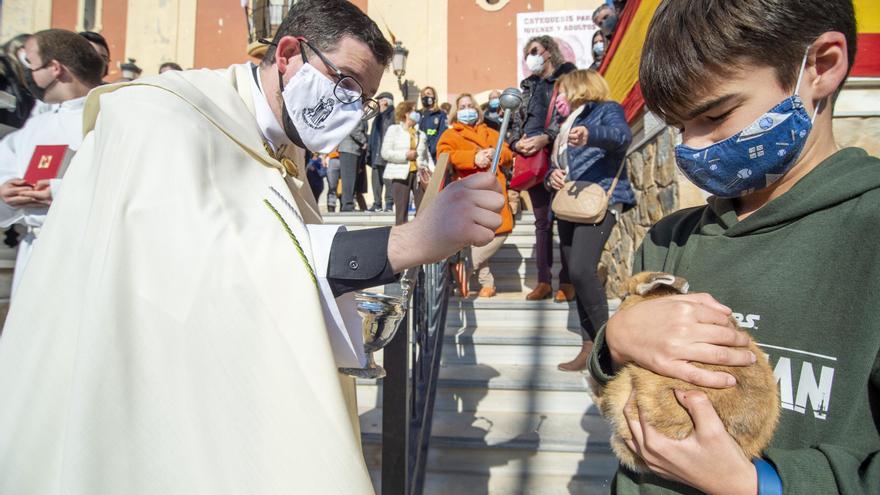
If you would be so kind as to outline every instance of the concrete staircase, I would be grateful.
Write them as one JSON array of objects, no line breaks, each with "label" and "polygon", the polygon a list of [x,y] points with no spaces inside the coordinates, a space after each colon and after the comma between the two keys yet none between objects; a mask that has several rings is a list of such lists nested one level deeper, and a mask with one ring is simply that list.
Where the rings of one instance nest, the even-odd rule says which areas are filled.
[{"label": "concrete staircase", "polygon": [[[583,375],[556,371],[556,364],[574,357],[581,343],[574,304],[555,304],[549,301],[525,302],[524,292],[534,287],[533,256],[534,238],[531,215],[524,215],[503,248],[491,261],[500,295],[493,299],[455,298],[450,302],[427,470],[425,494],[607,494],[617,463],[608,445],[609,429],[591,401]],[[381,452],[381,384],[362,380],[357,387],[365,455],[378,489]],[[327,223],[344,223],[354,228],[392,223],[390,215],[358,216],[326,216]]]}]

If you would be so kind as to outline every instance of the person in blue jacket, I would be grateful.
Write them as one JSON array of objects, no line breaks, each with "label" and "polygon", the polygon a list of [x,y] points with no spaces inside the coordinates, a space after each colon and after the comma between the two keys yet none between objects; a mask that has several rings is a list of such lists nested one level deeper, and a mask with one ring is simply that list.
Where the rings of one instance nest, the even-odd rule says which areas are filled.
[{"label": "person in blue jacket", "polygon": [[447,128],[447,115],[438,105],[435,88],[427,85],[421,92],[421,119],[419,125],[419,129],[426,134],[428,149],[431,158],[436,162],[437,156],[436,157],[437,145],[440,137]]},{"label": "person in blue jacket", "polygon": [[607,322],[609,316],[606,293],[597,272],[598,265],[605,245],[622,211],[635,205],[636,201],[624,164],[626,153],[632,138],[621,104],[610,100],[610,90],[603,77],[594,70],[578,70],[562,76],[557,83],[558,96],[556,101],[557,113],[565,120],[560,126],[551,157],[551,167],[545,179],[545,185],[550,192],[562,189],[567,181],[587,181],[598,184],[611,195],[604,219],[595,224],[570,222],[557,217],[562,253],[568,267],[570,278],[575,288],[576,302],[583,338],[583,348],[573,360],[559,365],[561,371],[580,371],[585,370],[597,331]]}]

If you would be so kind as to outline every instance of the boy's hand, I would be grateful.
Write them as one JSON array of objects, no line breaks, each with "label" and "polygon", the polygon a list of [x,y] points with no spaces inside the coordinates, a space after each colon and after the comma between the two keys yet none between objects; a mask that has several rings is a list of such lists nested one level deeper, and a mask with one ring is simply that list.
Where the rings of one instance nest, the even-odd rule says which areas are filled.
[{"label": "boy's hand", "polygon": [[[682,440],[673,440],[662,434],[644,421],[641,416],[634,418],[627,415],[627,422],[632,434],[632,440],[626,441],[627,445],[643,459],[650,469],[661,477],[689,485],[706,493],[738,495],[743,494],[753,495],[757,493],[757,475],[753,465],[727,431],[705,393],[698,391],[683,392],[675,390],[676,398],[689,413],[694,423],[694,433]],[[629,410],[629,405],[623,411]]]},{"label": "boy's hand", "polygon": [[691,362],[731,366],[746,366],[756,362],[756,356],[746,349],[741,349],[749,344],[749,335],[735,329],[729,319],[732,311],[707,294],[689,294],[645,300],[617,313],[608,322],[605,336],[614,366],[618,367],[631,362],[651,371],[668,377],[680,379],[695,385],[716,388],[724,388],[736,385],[734,377],[728,373],[716,372],[696,367]]}]

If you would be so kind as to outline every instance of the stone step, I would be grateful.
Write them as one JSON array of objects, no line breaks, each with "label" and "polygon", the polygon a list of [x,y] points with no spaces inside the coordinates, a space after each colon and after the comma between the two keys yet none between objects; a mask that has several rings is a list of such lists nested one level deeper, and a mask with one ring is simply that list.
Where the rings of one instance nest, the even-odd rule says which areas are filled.
[{"label": "stone step", "polygon": [[[353,226],[371,226],[394,225],[395,221],[395,217],[393,212],[335,212],[321,214],[325,224],[337,224]],[[534,214],[527,212],[523,212],[516,220],[516,226],[528,226],[534,224]]]},{"label": "stone step", "polygon": [[480,364],[490,366],[505,364],[521,364],[527,366],[549,366],[568,361],[574,358],[580,349],[580,344],[550,345],[537,345],[483,344],[479,345],[467,344],[444,343],[441,364],[447,366]]},{"label": "stone step", "polygon": [[520,295],[513,296],[517,299],[507,299],[512,295],[504,294],[505,297],[487,298],[451,298],[447,314],[447,329],[486,328],[533,328],[537,329],[554,328],[579,328],[577,313],[574,302],[566,303],[555,303],[551,300],[527,301]]},{"label": "stone step", "polygon": [[[430,445],[435,448],[457,449],[463,451],[484,449],[537,451],[579,455],[589,452],[600,454],[611,454],[609,441],[610,435],[610,425],[598,414],[550,414],[527,412],[513,412],[491,411],[477,413],[471,412],[435,411]],[[381,440],[382,408],[365,409],[361,408],[359,414],[362,434],[365,444],[376,444]]]},{"label": "stone step", "polygon": [[[434,415],[428,462],[431,472],[446,472],[478,474],[491,470],[492,474],[521,475],[525,473],[560,476],[597,477],[610,477],[617,465],[609,445],[610,426],[600,417],[595,415],[571,414],[545,414],[525,412],[493,412],[477,413],[437,411]],[[381,409],[361,410],[360,421],[365,448],[381,442]],[[371,468],[378,468],[380,457],[372,449],[364,454]]]},{"label": "stone step", "polygon": [[[538,367],[509,364],[505,365],[469,365],[441,366],[435,404],[435,411],[494,411],[507,412],[534,411],[543,413],[596,414],[583,374],[562,372],[556,369],[555,365]],[[374,380],[358,380],[357,389],[358,403],[361,408],[381,408],[382,384]]]},{"label": "stone step", "polygon": [[536,475],[526,472],[508,475],[491,470],[484,474],[473,474],[428,472],[423,494],[428,495],[446,495],[453,492],[459,495],[498,494],[553,495],[568,495],[572,494],[587,495],[609,494],[610,480],[607,467],[594,477]]},{"label": "stone step", "polygon": [[575,324],[571,329],[564,326],[546,328],[509,326],[504,325],[496,326],[480,325],[479,328],[473,326],[452,328],[448,325],[444,337],[444,342],[462,347],[486,345],[533,346],[580,346],[582,341],[579,327]]},{"label": "stone step", "polygon": [[[534,495],[607,495],[610,491],[611,479],[617,467],[616,459],[600,459],[592,456],[584,461],[595,475],[549,475],[526,471],[512,474],[494,466],[483,468],[478,473],[434,471],[432,466],[428,466],[423,494],[428,495],[446,495],[453,493],[460,495],[506,495],[511,494]],[[370,473],[376,493],[381,493],[381,468],[375,467]],[[509,461],[500,458],[497,462],[505,462],[515,465],[524,465],[531,469],[535,459],[528,458]],[[436,451],[432,449],[429,455],[429,461]]]}]

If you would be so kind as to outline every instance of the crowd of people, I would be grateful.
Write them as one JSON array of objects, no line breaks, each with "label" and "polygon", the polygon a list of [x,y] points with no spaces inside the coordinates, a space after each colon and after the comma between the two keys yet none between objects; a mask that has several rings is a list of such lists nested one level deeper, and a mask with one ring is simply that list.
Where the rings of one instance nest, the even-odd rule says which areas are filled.
[{"label": "crowd of people", "polygon": [[[593,20],[599,28],[593,39],[594,66],[581,70],[564,59],[556,41],[551,36],[535,36],[524,45],[523,60],[532,74],[521,82],[524,103],[514,114],[501,151],[497,176],[508,202],[502,213],[503,221],[490,245],[468,249],[456,267],[459,295],[468,296],[474,276],[479,287],[476,297],[487,298],[498,295],[490,264],[492,256],[498,252],[513,229],[517,214],[525,202],[535,215],[535,256],[537,283],[524,298],[534,301],[551,298],[558,303],[575,301],[584,341],[581,351],[572,361],[558,365],[563,371],[584,371],[596,332],[608,319],[607,297],[597,270],[602,251],[620,214],[635,205],[635,196],[623,165],[631,134],[620,104],[610,100],[610,90],[598,70],[606,46],[613,37],[619,12],[611,5],[603,4],[593,12]],[[379,111],[368,132],[366,124],[357,127],[334,152],[312,157],[308,170],[310,186],[317,199],[325,188],[327,211],[377,211],[394,212],[396,225],[404,224],[417,209],[440,154],[448,155],[449,180],[457,180],[488,169],[495,153],[502,119],[499,90],[491,90],[486,101],[479,102],[472,94],[460,94],[445,111],[434,88],[428,85],[420,92],[418,100],[394,103],[394,96],[386,92],[378,95]],[[594,181],[610,193],[607,214],[592,223],[578,223],[557,218],[551,206],[554,196],[567,182]],[[514,158],[542,160],[541,176],[524,189],[527,199],[520,196],[520,191],[509,187],[514,177]],[[554,293],[551,277],[554,260],[553,223],[558,226],[560,241],[558,285]],[[367,191],[366,167],[372,168],[373,205],[368,209],[362,195]]]}]

